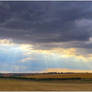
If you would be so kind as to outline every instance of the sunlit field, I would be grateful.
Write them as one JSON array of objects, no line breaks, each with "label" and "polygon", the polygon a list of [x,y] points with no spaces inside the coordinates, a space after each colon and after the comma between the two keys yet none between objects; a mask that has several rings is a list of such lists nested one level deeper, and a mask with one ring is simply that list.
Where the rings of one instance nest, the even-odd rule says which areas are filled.
[{"label": "sunlit field", "polygon": [[92,80],[30,80],[16,79],[2,78],[0,78],[0,91],[56,91],[65,90],[63,91],[71,90],[69,91],[74,90],[78,91],[81,90],[79,91],[83,90],[82,91],[86,90],[84,91],[88,91],[92,90]]}]

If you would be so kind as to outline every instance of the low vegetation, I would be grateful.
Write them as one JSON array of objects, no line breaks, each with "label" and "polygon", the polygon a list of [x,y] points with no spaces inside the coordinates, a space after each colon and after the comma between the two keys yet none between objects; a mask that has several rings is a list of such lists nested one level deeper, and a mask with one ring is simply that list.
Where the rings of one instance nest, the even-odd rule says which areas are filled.
[{"label": "low vegetation", "polygon": [[0,91],[61,91],[59,90],[68,91],[66,90],[73,91],[92,91],[92,73],[42,73],[36,74],[36,73],[34,74],[1,74],[0,77]]},{"label": "low vegetation", "polygon": [[24,80],[16,79],[4,78],[0,78],[0,91],[92,91],[92,81],[84,80],[37,80],[39,81],[35,80]]}]

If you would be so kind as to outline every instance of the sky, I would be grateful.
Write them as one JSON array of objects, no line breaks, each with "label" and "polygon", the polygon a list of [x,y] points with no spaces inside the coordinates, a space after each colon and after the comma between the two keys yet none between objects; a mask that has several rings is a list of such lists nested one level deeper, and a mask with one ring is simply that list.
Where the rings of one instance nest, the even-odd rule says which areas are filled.
[{"label": "sky", "polygon": [[4,2],[0,1],[0,72],[7,73],[28,73],[49,72],[92,72],[92,2],[78,2],[69,1],[71,2],[65,1],[57,1],[59,2],[53,1],[8,1]]}]

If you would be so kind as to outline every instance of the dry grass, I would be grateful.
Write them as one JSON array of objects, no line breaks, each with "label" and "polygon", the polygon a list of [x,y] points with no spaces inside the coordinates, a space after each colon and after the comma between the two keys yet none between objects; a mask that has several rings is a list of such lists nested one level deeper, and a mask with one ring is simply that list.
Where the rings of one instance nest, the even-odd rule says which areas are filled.
[{"label": "dry grass", "polygon": [[30,81],[26,80],[22,80],[8,79],[0,79],[0,91],[11,91],[9,90],[14,91],[56,91],[63,90],[65,91],[70,90],[70,91],[74,90],[72,91],[76,90],[77,92],[78,90],[82,91],[80,90],[85,91],[83,90],[87,91],[91,91],[90,90],[92,91],[92,82],[85,81],[75,80],[69,80],[71,81],[67,80],[61,80],[53,81],[55,80],[51,81],[34,81],[28,80]]}]

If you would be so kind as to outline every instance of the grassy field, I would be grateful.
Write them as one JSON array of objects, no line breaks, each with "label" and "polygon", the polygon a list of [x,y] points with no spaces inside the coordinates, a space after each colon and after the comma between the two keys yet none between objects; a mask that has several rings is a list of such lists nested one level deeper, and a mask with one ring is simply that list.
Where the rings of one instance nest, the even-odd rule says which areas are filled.
[{"label": "grassy field", "polygon": [[40,81],[26,80],[12,79],[10,79],[0,78],[0,91],[11,91],[9,90],[14,91],[61,91],[59,90],[68,91],[66,90],[74,91],[85,91],[83,90],[88,91],[92,91],[92,81],[90,80],[52,80],[50,81],[46,80]]}]

